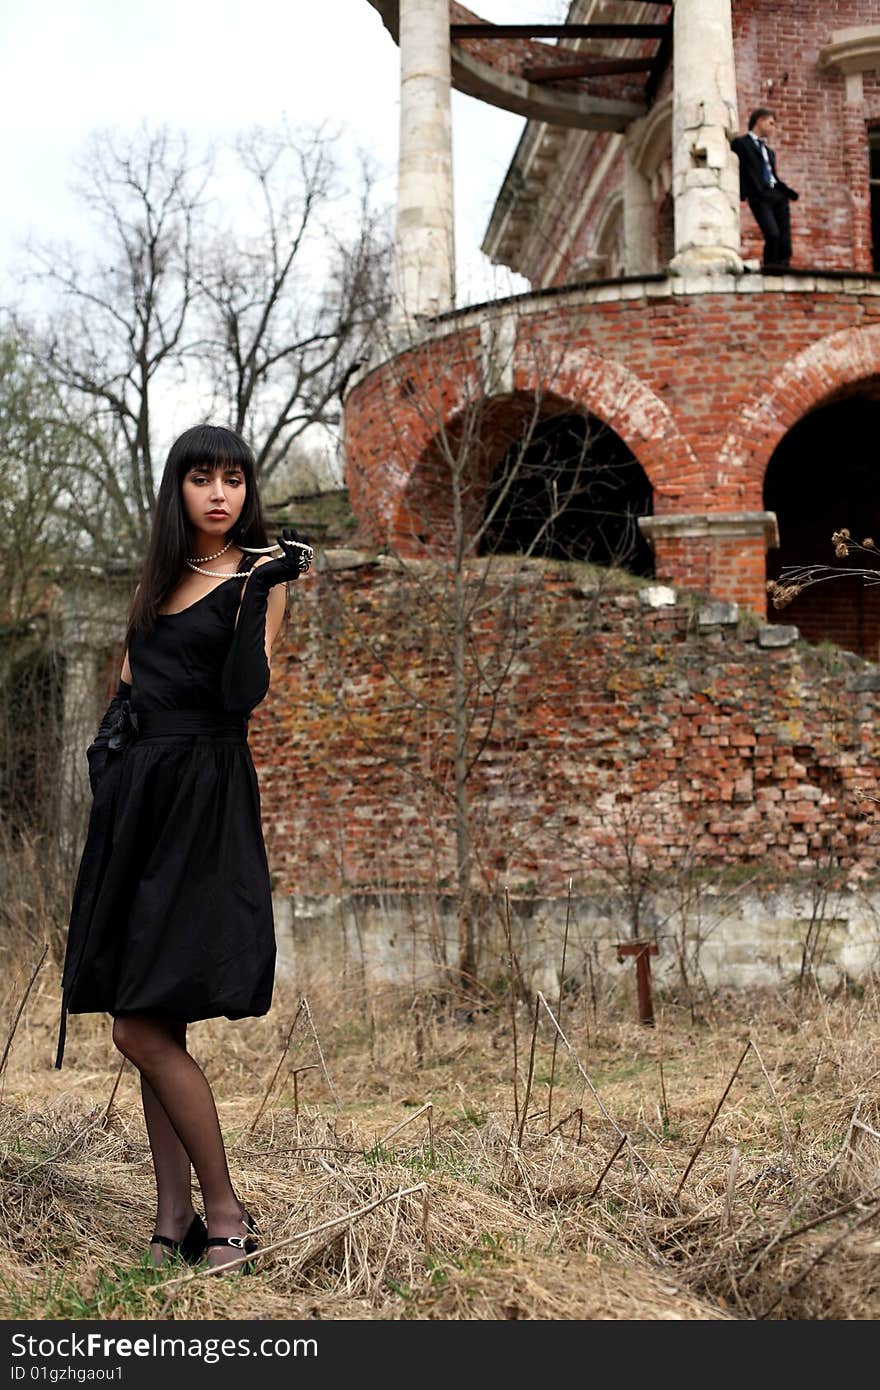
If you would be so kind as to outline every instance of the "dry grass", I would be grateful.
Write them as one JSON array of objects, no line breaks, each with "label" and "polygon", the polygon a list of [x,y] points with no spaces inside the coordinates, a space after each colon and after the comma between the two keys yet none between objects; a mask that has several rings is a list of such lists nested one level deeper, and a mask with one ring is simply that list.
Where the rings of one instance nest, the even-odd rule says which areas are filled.
[{"label": "dry grass", "polygon": [[[301,996],[279,986],[268,1019],[193,1024],[189,1044],[214,1085],[236,1188],[261,1225],[264,1248],[254,1277],[219,1279],[183,1266],[150,1267],[146,1245],[155,1212],[152,1172],[135,1071],[126,1063],[114,1095],[119,1063],[104,1015],[71,1018],[64,1070],[53,1070],[58,1001],[57,965],[45,964],[23,1011],[0,1083],[0,1173],[5,1261],[0,1281],[0,1315],[7,1318],[703,1319],[752,1318],[840,1319],[880,1317],[880,1000],[872,984],[860,997],[718,997],[702,1023],[667,999],[656,1030],[639,1028],[625,987],[595,1010],[589,999],[569,994],[561,1021],[578,1063],[560,1045],[553,1098],[552,1134],[546,1122],[554,1028],[542,1010],[522,1142],[515,1109],[509,1001],[472,1013],[459,1002],[374,987],[368,1000],[347,984],[308,982],[313,1032],[302,1008],[287,1046]],[[10,1027],[40,952],[6,972],[2,1020]],[[520,1005],[518,1103],[525,1097],[533,1016]],[[700,1142],[740,1059],[741,1065],[717,1119]],[[292,1070],[313,1065],[298,1076],[298,1113],[294,1110]]]}]

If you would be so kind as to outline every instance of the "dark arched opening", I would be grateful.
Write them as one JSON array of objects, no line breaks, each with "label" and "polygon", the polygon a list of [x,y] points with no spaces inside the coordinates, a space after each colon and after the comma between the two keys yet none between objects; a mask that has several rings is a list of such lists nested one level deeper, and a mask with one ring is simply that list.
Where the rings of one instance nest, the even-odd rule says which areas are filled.
[{"label": "dark arched opening", "polygon": [[643,469],[617,433],[590,416],[564,414],[539,421],[505,452],[493,475],[487,493],[480,553],[510,552],[623,567],[640,576],[653,576],[653,553],[638,527],[637,518],[652,513],[652,487]]},{"label": "dark arched opening", "polygon": [[[880,381],[841,393],[834,401],[809,413],[784,436],[768,464],[764,487],[764,507],[776,513],[781,545],[768,554],[767,577],[775,580],[786,565],[880,568],[869,556],[835,557],[831,534],[846,527],[857,541],[869,537],[880,543],[880,498],[877,441],[880,436]],[[781,611],[770,605],[767,613],[771,621],[796,624],[805,639],[815,642],[826,640],[872,660],[880,657],[880,588],[861,579],[842,577],[809,586]]]}]

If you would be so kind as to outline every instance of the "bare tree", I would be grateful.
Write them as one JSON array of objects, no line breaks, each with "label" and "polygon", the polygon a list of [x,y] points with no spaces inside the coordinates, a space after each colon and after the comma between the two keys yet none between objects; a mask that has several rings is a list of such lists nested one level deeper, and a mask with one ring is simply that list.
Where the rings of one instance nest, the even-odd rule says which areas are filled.
[{"label": "bare tree", "polygon": [[[187,339],[194,293],[193,256],[207,173],[191,159],[185,139],[163,128],[125,141],[108,132],[95,133],[86,149],[79,194],[101,239],[99,253],[84,265],[84,257],[56,244],[31,246],[37,276],[51,297],[46,328],[28,332],[29,344],[67,395],[89,407],[99,428],[91,434],[92,456],[79,468],[106,491],[110,523],[120,549],[131,550],[145,543],[155,497],[153,397],[159,377],[181,380],[191,343]],[[99,548],[106,538],[92,536]]]},{"label": "bare tree", "polygon": [[333,218],[344,196],[333,141],[313,131],[292,131],[285,126],[278,131],[253,130],[235,145],[236,177],[259,195],[236,221],[217,212],[223,206],[215,156],[195,157],[181,134],[144,128],[130,138],[104,132],[93,136],[83,162],[80,195],[100,240],[92,256],[53,244],[31,246],[32,263],[48,304],[42,324],[16,313],[16,330],[48,372],[76,419],[85,448],[76,460],[86,505],[73,490],[68,500],[69,515],[88,536],[95,557],[137,553],[146,542],[158,479],[157,441],[168,433],[172,405],[191,401],[193,418],[219,418],[249,435],[267,482],[309,426],[334,427],[338,418],[338,392],[367,339],[385,252],[382,216],[374,211],[369,173],[345,209],[346,235],[333,230]]},{"label": "bare tree", "polygon": [[[320,131],[291,131],[285,124],[275,131],[256,128],[239,138],[235,151],[255,202],[254,225],[246,235],[232,224],[216,234],[202,251],[199,278],[204,297],[200,311],[205,327],[198,355],[214,393],[214,408],[232,427],[254,441],[261,480],[271,481],[305,432],[315,426],[333,427],[339,421],[339,391],[355,364],[365,357],[383,309],[382,288],[386,282],[389,247],[384,216],[373,208],[373,177],[364,163],[353,216],[344,209],[334,140]],[[336,228],[336,219],[353,222],[353,233],[343,236]]]},{"label": "bare tree", "polygon": [[[0,872],[8,870],[6,825],[13,834],[50,825],[54,809],[61,710],[58,696],[63,670],[53,638],[52,602],[57,558],[71,554],[71,538],[63,513],[63,501],[74,485],[76,460],[83,457],[84,447],[78,422],[69,419],[58,389],[9,333],[0,342],[0,648]],[[43,859],[47,865],[49,856],[44,846]]]},{"label": "bare tree", "polygon": [[0,474],[4,483],[0,489],[0,625],[5,631],[25,626],[45,600],[46,569],[70,539],[63,516],[63,505],[73,489],[76,472],[85,454],[83,422],[71,417],[57,388],[11,334],[0,338]]},{"label": "bare tree", "polygon": [[[413,780],[429,817],[450,826],[454,853],[452,881],[458,926],[457,976],[465,989],[473,988],[478,974],[475,891],[498,868],[484,857],[488,840],[498,841],[476,788],[487,750],[506,739],[525,703],[541,699],[541,683],[519,681],[519,671],[536,667],[528,626],[523,620],[523,595],[534,582],[538,556],[584,557],[583,529],[606,526],[612,508],[619,512],[614,551],[604,558],[626,564],[627,542],[635,529],[623,490],[599,500],[599,483],[609,484],[609,471],[598,468],[595,447],[598,429],[584,414],[563,468],[550,455],[541,436],[547,421],[562,411],[551,390],[565,359],[565,342],[536,365],[537,390],[503,398],[491,395],[484,380],[448,351],[442,340],[419,343],[417,353],[392,358],[386,372],[388,421],[397,420],[400,432],[397,448],[404,459],[410,436],[431,437],[431,479],[425,501],[442,499],[430,525],[431,558],[422,562],[383,546],[397,573],[404,631],[420,633],[419,649],[400,650],[362,609],[353,614],[331,601],[322,606],[328,623],[335,625],[328,658],[338,662],[332,678],[337,704],[351,731],[378,761],[394,763]],[[357,689],[351,690],[346,656],[359,644],[383,668],[393,693],[393,734],[361,717]],[[547,826],[536,824],[534,808],[524,804],[514,825],[506,825],[510,859]],[[602,580],[592,586],[595,601]]]}]

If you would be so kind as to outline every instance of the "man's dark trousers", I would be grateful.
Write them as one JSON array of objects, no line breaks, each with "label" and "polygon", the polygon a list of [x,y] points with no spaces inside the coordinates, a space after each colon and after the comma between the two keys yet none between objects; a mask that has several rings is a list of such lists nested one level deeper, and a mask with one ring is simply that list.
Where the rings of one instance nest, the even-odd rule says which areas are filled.
[{"label": "man's dark trousers", "polygon": [[778,185],[748,199],[749,205],[764,236],[763,266],[786,268],[789,264],[792,252],[789,198]]}]

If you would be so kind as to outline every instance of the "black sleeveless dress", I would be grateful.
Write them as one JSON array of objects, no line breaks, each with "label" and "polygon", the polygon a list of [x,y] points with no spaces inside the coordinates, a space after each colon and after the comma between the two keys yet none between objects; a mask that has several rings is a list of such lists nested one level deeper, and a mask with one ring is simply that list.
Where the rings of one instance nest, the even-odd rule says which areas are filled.
[{"label": "black sleeveless dress", "polygon": [[[247,718],[224,713],[220,697],[221,673],[234,630],[243,583],[228,579],[178,613],[160,615],[152,635],[134,634],[130,645],[132,733],[123,751],[110,754],[92,805],[87,836],[74,888],[62,982],[63,998],[56,1067],[62,1064],[67,1013],[107,1012],[115,1016],[140,1011],[191,1022],[220,1015],[232,1019],[267,1014],[272,1000],[276,952],[269,872],[261,825],[259,785],[247,740]],[[248,570],[254,557],[246,555],[237,568]]]}]

